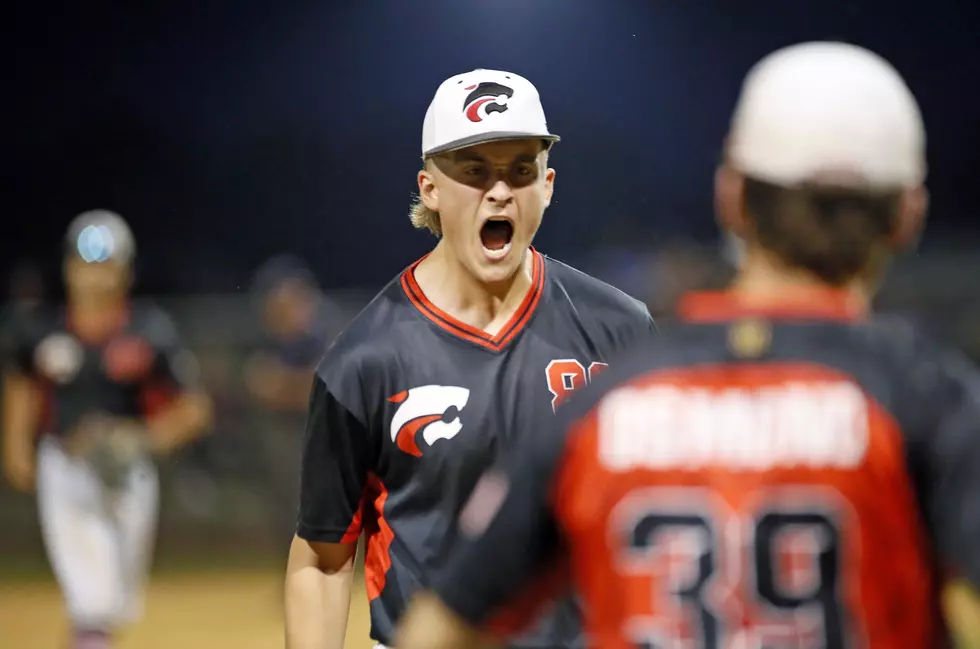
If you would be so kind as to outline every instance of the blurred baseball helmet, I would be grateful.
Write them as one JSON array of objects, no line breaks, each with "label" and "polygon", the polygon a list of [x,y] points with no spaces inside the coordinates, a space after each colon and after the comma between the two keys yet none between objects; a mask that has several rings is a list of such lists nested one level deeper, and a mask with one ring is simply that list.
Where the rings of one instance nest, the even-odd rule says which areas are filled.
[{"label": "blurred baseball helmet", "polygon": [[135,241],[131,230],[126,222],[119,214],[106,210],[99,209],[84,212],[75,217],[69,225],[66,241],[66,250],[67,254],[76,256],[89,263],[98,263],[114,260],[127,264],[132,262],[135,256]]}]

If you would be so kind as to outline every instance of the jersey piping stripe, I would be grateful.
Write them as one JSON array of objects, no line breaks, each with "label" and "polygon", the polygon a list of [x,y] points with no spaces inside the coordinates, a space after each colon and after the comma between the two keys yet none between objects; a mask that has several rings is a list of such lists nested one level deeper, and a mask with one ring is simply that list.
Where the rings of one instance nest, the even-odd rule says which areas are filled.
[{"label": "jersey piping stripe", "polygon": [[177,397],[178,392],[174,387],[163,382],[154,382],[143,387],[140,396],[140,405],[143,413],[146,418],[151,418],[155,416],[165,409]]},{"label": "jersey piping stripe", "polygon": [[388,572],[392,564],[390,549],[396,535],[385,516],[384,509],[388,496],[388,490],[379,477],[371,473],[368,477],[368,484],[370,491],[370,505],[374,511],[368,512],[370,519],[363,521],[368,525],[367,530],[365,561],[365,581],[369,602],[377,599],[385,588]]},{"label": "jersey piping stripe", "polygon": [[496,335],[491,335],[459,320],[437,307],[428,300],[414,278],[414,270],[425,257],[417,261],[402,274],[401,281],[402,288],[411,302],[425,317],[445,330],[463,339],[480,345],[494,351],[499,351],[515,338],[531,318],[540,300],[544,288],[545,272],[543,256],[532,247],[532,286],[512,317]]}]

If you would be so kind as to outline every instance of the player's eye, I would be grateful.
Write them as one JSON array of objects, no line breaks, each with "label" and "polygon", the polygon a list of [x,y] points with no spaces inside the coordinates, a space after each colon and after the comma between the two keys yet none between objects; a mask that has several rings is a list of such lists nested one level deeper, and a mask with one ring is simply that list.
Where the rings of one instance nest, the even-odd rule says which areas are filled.
[{"label": "player's eye", "polygon": [[517,186],[524,186],[533,182],[537,175],[537,167],[533,164],[521,164],[512,169],[512,182]]}]

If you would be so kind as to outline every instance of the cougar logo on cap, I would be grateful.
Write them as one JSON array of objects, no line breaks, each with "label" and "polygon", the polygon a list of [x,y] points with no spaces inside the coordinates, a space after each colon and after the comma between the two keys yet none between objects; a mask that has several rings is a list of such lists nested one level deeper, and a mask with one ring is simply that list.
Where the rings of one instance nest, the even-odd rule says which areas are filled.
[{"label": "cougar logo on cap", "polygon": [[495,82],[483,82],[476,85],[469,86],[464,89],[471,91],[464,101],[463,110],[468,119],[473,122],[480,122],[489,114],[507,111],[507,100],[512,97],[514,92],[511,88]]}]

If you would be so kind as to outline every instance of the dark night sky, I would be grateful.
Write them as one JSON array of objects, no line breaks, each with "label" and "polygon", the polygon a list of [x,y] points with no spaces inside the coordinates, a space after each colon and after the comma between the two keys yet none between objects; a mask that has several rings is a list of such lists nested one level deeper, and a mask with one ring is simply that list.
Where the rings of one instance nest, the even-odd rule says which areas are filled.
[{"label": "dark night sky", "polygon": [[139,241],[142,288],[151,291],[228,291],[247,284],[252,267],[270,254],[290,249],[308,258],[324,285],[377,287],[424,251],[432,239],[412,231],[405,216],[415,180],[422,115],[440,80],[473,67],[506,68],[528,76],[540,89],[551,128],[564,137],[552,159],[558,173],[556,198],[537,243],[545,252],[573,259],[596,240],[599,220],[609,237],[714,236],[710,179],[742,75],[756,59],[777,47],[801,40],[832,38],[864,44],[892,60],[917,94],[928,126],[934,230],[977,229],[976,185],[980,168],[980,3],[942,0],[907,9],[883,2],[786,0],[671,1],[639,0],[465,0],[189,3],[117,3],[116,9],[90,3],[35,3],[8,16],[8,120],[3,255],[6,264],[33,257],[55,271],[63,229],[74,213],[95,207],[114,209],[130,219]]}]

